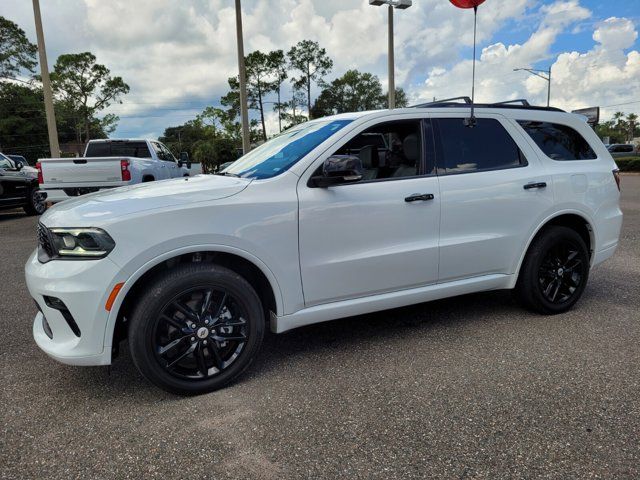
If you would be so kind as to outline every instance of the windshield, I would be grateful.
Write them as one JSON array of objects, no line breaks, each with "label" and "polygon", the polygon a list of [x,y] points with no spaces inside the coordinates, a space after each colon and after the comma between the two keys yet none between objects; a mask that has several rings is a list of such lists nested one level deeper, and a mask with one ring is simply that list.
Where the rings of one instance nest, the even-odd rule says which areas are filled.
[{"label": "windshield", "polygon": [[314,122],[300,125],[286,131],[243,156],[225,169],[224,173],[232,174],[247,178],[262,179],[273,177],[287,170],[317,146],[353,120],[335,120]]}]

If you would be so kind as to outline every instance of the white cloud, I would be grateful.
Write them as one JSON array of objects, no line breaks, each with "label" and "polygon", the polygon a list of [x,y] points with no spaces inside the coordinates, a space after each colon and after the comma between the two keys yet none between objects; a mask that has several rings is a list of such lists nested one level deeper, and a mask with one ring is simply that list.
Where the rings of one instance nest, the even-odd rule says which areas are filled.
[{"label": "white cloud", "polygon": [[[478,101],[496,101],[514,98],[528,98],[539,105],[546,102],[547,82],[525,72],[514,72],[513,68],[530,67],[552,59],[552,83],[551,94],[552,104],[566,109],[631,102],[640,98],[640,53],[636,51],[624,52],[637,40],[637,33],[632,21],[622,18],[610,18],[599,24],[593,34],[596,45],[584,53],[574,52],[561,53],[553,60],[551,50],[558,36],[574,24],[589,17],[591,12],[579,5],[576,0],[570,0],[542,6],[539,11],[543,16],[537,29],[521,44],[506,45],[500,42],[484,47],[476,66],[476,92]],[[472,60],[464,60],[447,69],[433,68],[420,89],[420,97],[427,99],[435,96],[442,98],[470,92]],[[625,107],[627,111],[639,111],[640,104],[631,104]],[[612,113],[612,109],[604,109],[602,113],[605,118]]]},{"label": "white cloud", "polygon": [[[227,78],[237,73],[234,7],[228,0],[49,0],[41,3],[50,63],[61,53],[91,50],[116,75],[121,75],[132,88],[123,103],[111,109],[122,117],[118,134],[155,131],[158,135],[166,126],[179,124],[189,119],[205,104],[216,104],[227,89]],[[554,52],[559,35],[585,29],[590,12],[576,0],[562,0],[544,4],[527,0],[492,0],[480,7],[478,18],[478,43],[482,48],[477,68],[477,94],[479,100],[498,100],[514,97],[528,97],[537,102],[545,101],[546,85],[544,81],[512,69],[553,62],[552,101],[564,107],[619,103],[640,97],[639,53],[635,50],[627,52],[637,41],[636,27],[629,19],[611,18],[596,24],[592,45],[573,52]],[[319,42],[335,61],[333,76],[352,68],[376,73],[386,87],[386,8],[371,7],[366,0],[243,0],[243,13],[246,53],[256,49],[287,49],[300,40],[308,38]],[[454,8],[447,0],[418,0],[409,10],[395,11],[396,83],[405,88],[413,100],[470,94],[473,13]],[[32,3],[22,0],[4,0],[0,6],[0,14],[18,22],[34,40]],[[509,35],[528,35],[522,42],[496,41],[496,36],[507,23],[510,28]],[[267,115],[270,133],[277,131],[275,116],[272,112]]]}]

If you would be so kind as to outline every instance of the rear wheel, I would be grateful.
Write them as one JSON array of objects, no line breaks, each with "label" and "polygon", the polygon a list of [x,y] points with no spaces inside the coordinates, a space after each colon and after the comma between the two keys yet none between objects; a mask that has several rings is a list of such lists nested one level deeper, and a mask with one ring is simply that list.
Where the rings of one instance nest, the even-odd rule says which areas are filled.
[{"label": "rear wheel", "polygon": [[142,374],[153,383],[163,389],[177,394],[194,394],[208,392],[221,388],[233,380],[247,368],[256,356],[263,338],[265,324],[262,307],[258,296],[247,281],[231,270],[211,264],[192,264],[179,267],[153,280],[146,288],[133,313],[129,333],[129,343],[133,361]]},{"label": "rear wheel", "polygon": [[35,188],[30,191],[28,204],[24,206],[25,212],[29,215],[40,215],[44,213],[46,209],[46,206],[44,196],[38,188]]},{"label": "rear wheel", "polygon": [[588,279],[589,269],[589,257],[587,248],[583,240],[578,233],[569,228],[560,226],[552,226],[543,231],[534,241],[528,251],[521,269],[515,291],[518,298],[525,307],[543,314],[555,314],[567,311],[577,302],[584,290]]}]

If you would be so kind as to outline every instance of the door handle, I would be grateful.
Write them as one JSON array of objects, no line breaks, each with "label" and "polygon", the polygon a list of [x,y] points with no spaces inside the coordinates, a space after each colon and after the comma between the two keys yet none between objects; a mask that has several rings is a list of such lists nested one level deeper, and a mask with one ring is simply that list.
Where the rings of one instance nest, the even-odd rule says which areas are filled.
[{"label": "door handle", "polygon": [[539,188],[544,188],[547,186],[546,182],[539,182],[535,183],[531,183],[525,184],[523,188],[526,190],[530,189]]},{"label": "door handle", "polygon": [[405,202],[425,201],[434,199],[434,195],[432,194],[420,194],[416,193],[409,196],[405,197]]}]

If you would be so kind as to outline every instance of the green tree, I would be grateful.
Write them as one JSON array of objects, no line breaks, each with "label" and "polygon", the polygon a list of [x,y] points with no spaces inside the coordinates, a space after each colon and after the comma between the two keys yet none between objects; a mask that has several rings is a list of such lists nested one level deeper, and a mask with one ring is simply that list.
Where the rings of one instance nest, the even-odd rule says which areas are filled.
[{"label": "green tree", "polygon": [[18,25],[4,17],[0,16],[0,77],[7,78],[15,78],[24,70],[33,73],[36,63],[37,47],[28,40],[24,31]]},{"label": "green tree", "polygon": [[307,105],[307,109],[312,119],[311,110],[311,87],[313,82],[321,83],[323,78],[330,72],[333,66],[333,62],[328,56],[325,49],[320,47],[318,43],[310,40],[302,40],[290,49],[287,54],[291,68],[299,73],[298,77],[293,79],[294,83],[299,87],[303,87],[306,89]]},{"label": "green tree", "polygon": [[282,117],[284,105],[281,98],[281,91],[282,85],[288,76],[287,67],[287,61],[284,52],[281,50],[276,50],[269,53],[268,55],[273,77],[275,78],[274,83],[274,89],[277,94],[277,101],[274,106],[274,108],[278,113],[279,131],[282,132]]},{"label": "green tree", "polygon": [[379,78],[371,73],[362,73],[356,70],[349,70],[341,77],[334,80],[323,89],[314,105],[313,116],[323,116],[347,112],[371,110],[381,108],[386,101]]},{"label": "green tree", "polygon": [[638,115],[634,113],[626,114],[626,123],[628,126],[628,136],[627,140],[632,141],[634,137],[640,136],[638,121]]},{"label": "green tree", "polygon": [[96,58],[90,51],[77,54],[65,54],[58,57],[51,76],[52,84],[55,94],[74,112],[81,121],[82,129],[78,131],[77,142],[85,142],[91,138],[91,123],[96,114],[115,102],[121,103],[120,97],[129,92],[129,87],[120,76],[112,77],[108,68],[101,64],[96,63]]},{"label": "green tree", "polygon": [[227,162],[236,160],[238,157],[238,149],[236,144],[232,139],[226,138],[218,138],[209,140],[203,140],[197,143],[194,147],[194,158],[203,165],[203,172],[211,172],[216,170],[222,164]]},{"label": "green tree", "polygon": [[[409,102],[405,91],[401,88],[395,88],[395,102],[396,108],[403,108],[409,106]],[[388,105],[388,94],[385,94],[383,101],[383,108]]]},{"label": "green tree", "polygon": [[42,89],[32,86],[10,82],[0,82],[0,150],[4,153],[12,153],[22,155],[32,162],[39,158],[49,156],[49,150],[47,129],[44,111],[43,94]]}]

